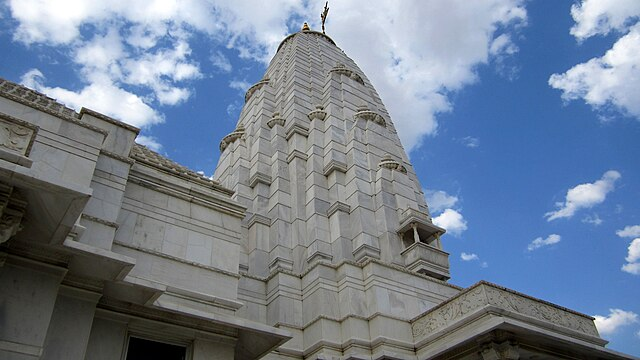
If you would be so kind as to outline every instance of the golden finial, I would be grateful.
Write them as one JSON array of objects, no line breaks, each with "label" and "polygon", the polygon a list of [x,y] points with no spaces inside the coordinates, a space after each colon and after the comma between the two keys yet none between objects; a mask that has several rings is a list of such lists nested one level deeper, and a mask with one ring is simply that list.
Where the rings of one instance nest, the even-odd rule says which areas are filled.
[{"label": "golden finial", "polygon": [[310,29],[308,24],[306,23],[308,22],[304,22],[302,29],[302,31],[309,31]]},{"label": "golden finial", "polygon": [[325,4],[325,6],[322,13],[320,15],[322,22],[322,33],[325,34],[325,23],[328,13],[329,9],[328,4],[328,0]]}]

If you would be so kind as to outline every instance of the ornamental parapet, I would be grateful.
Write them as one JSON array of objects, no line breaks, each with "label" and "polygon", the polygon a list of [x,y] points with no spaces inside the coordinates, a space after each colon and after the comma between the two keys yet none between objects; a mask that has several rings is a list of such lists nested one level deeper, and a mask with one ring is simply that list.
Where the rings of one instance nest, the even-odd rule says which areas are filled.
[{"label": "ornamental parapet", "polygon": [[434,337],[447,333],[449,329],[464,326],[471,326],[472,322],[487,313],[499,314],[506,318],[516,318],[539,327],[542,327],[554,332],[560,332],[580,337],[591,342],[601,342],[592,317],[517,292],[485,281],[481,281],[467,289],[438,306],[411,320],[414,339],[417,343],[428,341]]}]

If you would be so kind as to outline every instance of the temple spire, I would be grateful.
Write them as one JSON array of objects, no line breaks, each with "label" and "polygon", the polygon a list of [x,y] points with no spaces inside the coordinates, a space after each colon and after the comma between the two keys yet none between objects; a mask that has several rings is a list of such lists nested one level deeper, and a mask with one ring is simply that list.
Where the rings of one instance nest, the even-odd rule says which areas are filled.
[{"label": "temple spire", "polygon": [[[437,239],[445,231],[433,224],[416,174],[401,144],[391,118],[375,89],[362,71],[326,34],[310,30],[306,22],[302,30],[284,39],[262,78],[249,88],[245,96],[246,101],[235,130],[222,139],[220,160],[214,175],[223,185],[235,191],[235,198],[247,208],[248,214],[244,223],[247,228],[246,256],[243,265],[249,273],[266,276],[278,270],[303,271],[318,262],[364,261],[374,259],[442,279],[449,279],[448,258]],[[323,15],[326,20],[327,6]]]}]

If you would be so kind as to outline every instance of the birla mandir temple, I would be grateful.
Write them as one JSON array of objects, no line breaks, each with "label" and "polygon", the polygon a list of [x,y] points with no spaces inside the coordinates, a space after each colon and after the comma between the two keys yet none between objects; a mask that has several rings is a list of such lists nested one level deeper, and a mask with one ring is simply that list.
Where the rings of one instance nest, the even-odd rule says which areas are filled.
[{"label": "birla mandir temple", "polygon": [[364,72],[327,35],[305,27],[282,41],[264,76],[248,89],[236,129],[219,141],[220,159],[212,179],[202,176],[134,142],[139,129],[85,107],[77,113],[45,95],[0,78],[0,360],[57,359],[86,360],[343,359],[463,359],[467,360],[530,359],[633,359],[606,348],[590,316],[484,281],[463,289],[450,281],[448,245],[440,239],[445,230],[434,225],[420,184],[384,104]]}]

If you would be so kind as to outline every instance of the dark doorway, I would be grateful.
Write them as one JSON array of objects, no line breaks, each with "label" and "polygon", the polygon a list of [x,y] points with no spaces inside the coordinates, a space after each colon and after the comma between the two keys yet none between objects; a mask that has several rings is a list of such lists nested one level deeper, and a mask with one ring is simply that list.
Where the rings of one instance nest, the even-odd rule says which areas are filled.
[{"label": "dark doorway", "polygon": [[186,356],[186,347],[177,345],[163,343],[134,337],[130,337],[126,360],[185,360]]}]

